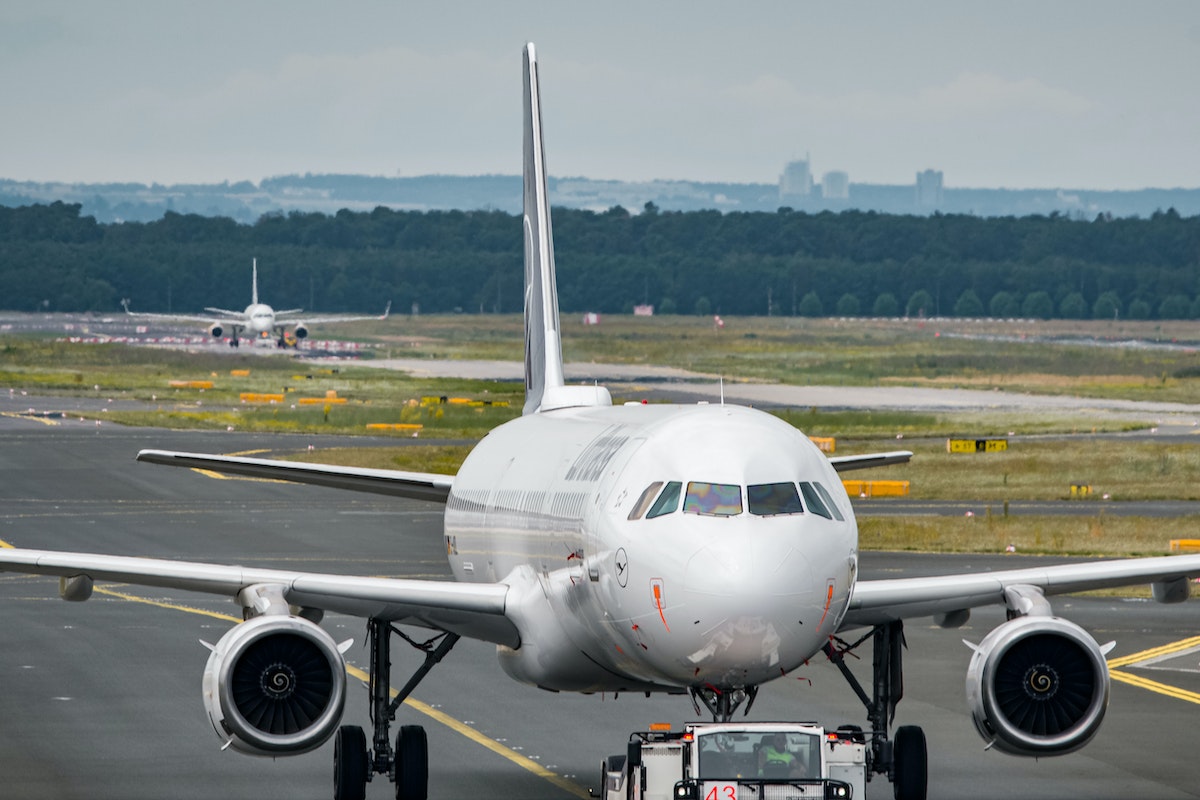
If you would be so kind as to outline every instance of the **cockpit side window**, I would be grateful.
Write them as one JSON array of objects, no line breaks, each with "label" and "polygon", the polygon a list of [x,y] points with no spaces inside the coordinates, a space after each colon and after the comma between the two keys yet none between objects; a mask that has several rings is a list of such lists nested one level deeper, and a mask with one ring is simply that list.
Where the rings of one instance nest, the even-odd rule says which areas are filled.
[{"label": "cockpit side window", "polygon": [[814,482],[815,487],[825,502],[835,518],[839,521],[844,521],[844,517],[837,505],[834,501],[829,491],[819,482]]},{"label": "cockpit side window", "polygon": [[742,513],[742,498],[740,485],[710,483],[693,481],[688,484],[687,493],[684,500],[683,509],[684,513],[719,516],[734,516]]},{"label": "cockpit side window", "polygon": [[799,486],[804,499],[804,503],[811,512],[827,519],[832,519],[833,515],[811,483],[807,482],[800,482]]},{"label": "cockpit side window", "polygon": [[638,520],[644,515],[656,495],[664,483],[661,481],[657,481],[650,484],[641,494],[627,517],[628,520]]},{"label": "cockpit side window", "polygon": [[673,481],[668,483],[646,515],[647,519],[654,518],[672,513],[678,508],[679,501],[682,485],[680,481]]},{"label": "cockpit side window", "polygon": [[765,516],[803,513],[803,508],[795,484],[790,482],[752,485],[747,486],[747,497],[749,513],[756,515]]}]

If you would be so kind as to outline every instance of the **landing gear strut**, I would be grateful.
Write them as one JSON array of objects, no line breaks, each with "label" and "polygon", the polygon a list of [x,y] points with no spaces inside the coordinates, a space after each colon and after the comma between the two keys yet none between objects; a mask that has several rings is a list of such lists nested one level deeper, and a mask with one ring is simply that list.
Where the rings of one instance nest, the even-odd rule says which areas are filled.
[{"label": "landing gear strut", "polygon": [[689,690],[696,713],[700,714],[700,704],[704,705],[712,715],[715,722],[729,722],[733,715],[743,702],[747,703],[744,714],[748,714],[757,695],[758,686],[748,686],[741,688],[720,688],[709,685],[702,687],[693,687]]},{"label": "landing gear strut", "polygon": [[[889,728],[894,720],[896,706],[903,697],[902,651],[904,647],[903,622],[896,621],[877,626],[852,644],[837,642],[842,646],[836,648],[832,640],[825,645],[824,652],[840,671],[866,708],[871,732],[868,780],[873,773],[885,774],[893,784],[896,800],[925,800],[927,792],[927,754],[925,737],[921,728],[916,726],[902,726],[897,729],[894,741],[889,738]],[[845,655],[852,652],[868,639],[872,639],[873,659],[873,696],[868,696],[858,680],[845,664]]]},{"label": "landing gear strut", "polygon": [[[369,683],[370,717],[373,728],[372,749],[368,752],[364,730],[357,726],[341,726],[335,738],[335,800],[364,800],[367,783],[377,774],[384,774],[395,783],[397,800],[426,800],[428,777],[428,750],[425,730],[419,725],[402,725],[393,750],[389,729],[399,707],[428,673],[453,647],[461,637],[452,633],[442,633],[425,642],[417,642],[385,620],[372,618],[367,621],[371,666]],[[390,695],[390,645],[393,632],[426,655],[424,662],[393,699]]]}]

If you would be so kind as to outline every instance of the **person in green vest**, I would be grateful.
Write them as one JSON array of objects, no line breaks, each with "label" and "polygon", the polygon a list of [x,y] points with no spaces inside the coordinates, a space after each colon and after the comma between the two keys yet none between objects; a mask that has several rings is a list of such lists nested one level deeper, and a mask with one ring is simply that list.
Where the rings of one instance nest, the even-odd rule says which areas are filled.
[{"label": "person in green vest", "polygon": [[787,738],[784,733],[780,732],[774,734],[770,742],[761,747],[759,754],[759,775],[765,777],[786,777],[791,775],[796,764],[796,755],[787,750]]}]

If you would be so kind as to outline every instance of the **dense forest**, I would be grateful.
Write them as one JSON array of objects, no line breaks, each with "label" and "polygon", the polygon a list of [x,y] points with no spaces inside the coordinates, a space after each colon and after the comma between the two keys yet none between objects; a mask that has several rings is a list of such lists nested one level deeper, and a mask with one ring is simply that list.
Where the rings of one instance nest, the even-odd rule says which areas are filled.
[{"label": "dense forest", "polygon": [[[662,212],[650,203],[635,215],[618,206],[601,213],[556,208],[552,214],[562,311],[627,312],[640,303],[655,305],[658,313],[830,316],[958,316],[1100,318],[1200,318],[1200,217],[1183,218],[1171,209],[1146,219],[1098,217],[1090,222],[1061,215],[991,218],[962,215],[900,216],[857,211],[806,213],[784,208],[774,213]],[[73,203],[0,208],[0,307],[7,310],[116,311],[127,297],[135,310],[189,312],[209,305],[240,309],[250,301],[250,258],[258,258],[261,299],[273,305],[323,311],[374,311],[390,299],[397,311],[517,312],[521,309],[523,264],[521,218],[501,211],[392,211],[274,214],[244,225],[227,218],[167,213],[156,222],[99,224]]]}]

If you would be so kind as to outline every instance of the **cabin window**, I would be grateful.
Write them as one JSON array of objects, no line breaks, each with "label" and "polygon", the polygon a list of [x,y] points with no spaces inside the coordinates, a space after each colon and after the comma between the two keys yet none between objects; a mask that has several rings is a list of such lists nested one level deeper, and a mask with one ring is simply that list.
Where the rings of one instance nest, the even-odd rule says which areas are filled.
[{"label": "cabin window", "polygon": [[673,481],[668,483],[646,516],[649,519],[673,513],[678,507],[681,490],[681,482],[677,481]]},{"label": "cabin window", "polygon": [[709,483],[692,481],[688,485],[687,493],[684,500],[683,509],[684,513],[718,516],[734,516],[742,513],[742,500],[741,489],[739,485]]},{"label": "cabin window", "polygon": [[751,485],[747,487],[747,499],[749,512],[754,515],[767,516],[804,513],[795,483],[788,482],[777,483]]},{"label": "cabin window", "polygon": [[839,521],[844,521],[844,517],[837,505],[834,501],[829,491],[819,482],[814,482],[815,487],[825,502],[835,518]]},{"label": "cabin window", "polygon": [[628,516],[628,520],[638,520],[644,515],[663,484],[663,481],[657,481],[650,484],[641,494]]},{"label": "cabin window", "polygon": [[827,519],[832,519],[833,515],[811,483],[802,481],[799,485],[804,498],[804,502],[809,511]]}]

